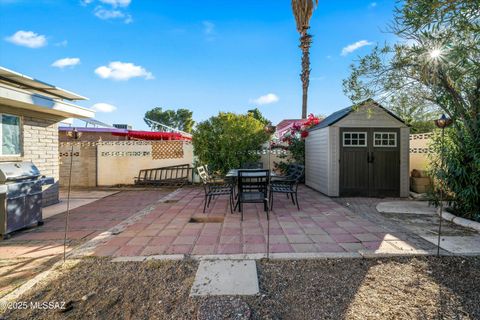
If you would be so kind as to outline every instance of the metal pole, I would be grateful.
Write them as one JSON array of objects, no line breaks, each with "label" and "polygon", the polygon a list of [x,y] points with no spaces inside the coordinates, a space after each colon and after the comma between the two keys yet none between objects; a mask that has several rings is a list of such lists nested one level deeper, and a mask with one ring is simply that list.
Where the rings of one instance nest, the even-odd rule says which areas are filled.
[{"label": "metal pole", "polygon": [[[440,208],[439,219],[440,219],[439,224],[438,236],[437,249],[437,256],[441,255],[440,254],[440,243],[441,239],[442,223],[443,203],[443,187],[440,181],[440,205],[439,210]],[[440,152],[441,160],[441,165],[442,171],[443,173],[444,167],[444,128],[442,128],[441,147],[441,154]]]},{"label": "metal pole", "polygon": [[[270,221],[269,216],[270,204],[268,200],[267,203],[267,259],[269,259],[269,249],[270,225]],[[269,186],[268,187],[270,193],[271,191],[270,189],[271,185],[271,163],[270,159],[271,153],[271,142],[269,141],[268,155],[268,159],[269,177],[270,175],[268,182],[269,182]],[[270,199],[270,195],[268,195],[268,199]]]},{"label": "metal pole", "polygon": [[64,241],[64,246],[63,259],[65,263],[66,257],[66,246],[68,227],[68,220],[70,208],[70,203],[71,183],[72,174],[73,160],[73,155],[74,143],[72,142],[70,157],[69,179],[69,180],[67,196],[67,208],[65,220]]}]

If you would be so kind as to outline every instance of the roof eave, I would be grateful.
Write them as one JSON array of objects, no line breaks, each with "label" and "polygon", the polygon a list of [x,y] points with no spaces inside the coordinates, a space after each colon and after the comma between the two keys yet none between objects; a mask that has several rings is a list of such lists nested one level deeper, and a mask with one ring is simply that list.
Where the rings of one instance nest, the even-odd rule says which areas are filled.
[{"label": "roof eave", "polygon": [[74,118],[91,118],[95,116],[95,112],[93,110],[75,105],[67,102],[55,99],[51,99],[40,95],[28,93],[28,92],[14,88],[4,86],[0,86],[0,103],[12,107],[32,110],[38,112],[56,115],[67,118],[73,117]]}]

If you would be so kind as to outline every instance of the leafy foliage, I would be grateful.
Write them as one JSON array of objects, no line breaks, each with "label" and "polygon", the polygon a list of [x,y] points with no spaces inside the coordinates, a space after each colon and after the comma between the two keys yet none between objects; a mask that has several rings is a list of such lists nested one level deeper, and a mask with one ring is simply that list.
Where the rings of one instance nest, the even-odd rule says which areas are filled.
[{"label": "leafy foliage", "polygon": [[229,169],[238,168],[245,163],[257,162],[260,158],[259,152],[262,148],[263,144],[268,141],[269,137],[264,131],[264,124],[250,115],[245,115],[220,112],[218,115],[211,118],[198,124],[194,131],[192,141],[194,148],[194,152],[200,163],[208,164],[211,169],[226,173]]},{"label": "leafy foliage", "polygon": [[288,164],[293,162],[304,165],[305,163],[305,138],[308,137],[308,129],[320,123],[320,118],[311,114],[306,118],[308,119],[301,124],[303,125],[294,125],[291,130],[285,133],[281,139],[284,144],[272,145],[272,148],[280,148],[285,149],[289,151],[289,156],[285,155],[280,157],[285,159],[289,157],[291,161],[283,161],[276,163],[276,167],[280,169],[283,173],[286,168],[287,168]]},{"label": "leafy foliage", "polygon": [[352,65],[350,77],[344,81],[344,91],[356,103],[368,98],[373,98],[389,108],[402,101],[413,101],[421,115],[437,109],[453,119],[453,129],[449,136],[452,142],[447,144],[445,150],[446,158],[444,168],[436,161],[432,167],[432,175],[440,181],[445,178],[444,184],[460,214],[471,217],[472,210],[478,210],[479,185],[469,177],[478,177],[478,167],[475,163],[480,156],[480,2],[476,0],[406,0],[396,10],[393,24],[390,28],[399,41],[393,45],[387,44],[381,47],[375,47],[370,54],[360,58],[356,64]]},{"label": "leafy foliage", "polygon": [[[441,188],[447,192],[447,198],[451,199],[450,204],[456,213],[461,213],[464,217],[480,221],[480,144],[476,141],[464,130],[446,129],[445,136],[444,147],[442,150],[442,141],[441,134],[437,131],[433,138],[430,146],[434,152],[430,154],[430,169],[437,180],[435,193],[438,194]],[[443,150],[445,157],[443,167],[441,156]]]},{"label": "leafy foliage", "polygon": [[249,115],[260,121],[262,124],[266,125],[270,125],[271,123],[271,121],[264,117],[258,108],[253,109],[249,110],[248,111],[248,115]]},{"label": "leafy foliage", "polygon": [[[192,118],[193,112],[187,109],[183,109],[181,108],[175,111],[170,109],[164,110],[160,107],[155,107],[145,113],[145,118],[158,122],[170,127],[186,132],[191,133],[193,126],[195,123]],[[154,130],[162,130],[162,128],[157,128],[157,126],[148,122],[145,122]]]}]

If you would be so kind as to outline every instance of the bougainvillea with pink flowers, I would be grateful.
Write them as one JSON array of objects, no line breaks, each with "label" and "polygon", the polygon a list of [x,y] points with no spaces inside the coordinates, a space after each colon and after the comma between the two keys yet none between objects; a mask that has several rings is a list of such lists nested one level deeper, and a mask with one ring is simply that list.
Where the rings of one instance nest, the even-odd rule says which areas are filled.
[{"label": "bougainvillea with pink flowers", "polygon": [[285,154],[284,158],[290,158],[289,162],[282,161],[279,163],[275,163],[277,168],[281,169],[285,168],[288,164],[293,162],[301,164],[304,164],[305,160],[305,138],[307,138],[309,134],[308,129],[312,128],[313,126],[318,125],[321,121],[319,117],[310,114],[304,122],[300,124],[294,124],[290,130],[283,134],[278,143],[271,143],[272,148],[283,149],[289,151],[289,156]]}]

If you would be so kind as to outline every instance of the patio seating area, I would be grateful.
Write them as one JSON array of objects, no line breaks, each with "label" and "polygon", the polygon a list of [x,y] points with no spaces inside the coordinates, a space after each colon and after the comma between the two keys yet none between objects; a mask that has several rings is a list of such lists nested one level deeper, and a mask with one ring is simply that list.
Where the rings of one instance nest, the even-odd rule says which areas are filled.
[{"label": "patio seating area", "polygon": [[[113,236],[95,249],[95,256],[143,256],[177,254],[207,255],[212,254],[244,254],[265,253],[267,240],[267,221],[263,203],[243,204],[244,221],[238,212],[230,213],[229,196],[217,197],[212,200],[208,209],[203,214],[204,192],[201,187],[185,187],[176,193],[174,198],[164,203],[160,203],[148,214],[136,223],[131,225],[118,235]],[[297,209],[290,199],[282,195],[277,197],[274,208],[270,213],[270,253],[314,253],[375,252],[383,251],[402,253],[417,249],[405,241],[405,237],[352,212],[329,198],[301,184],[298,193],[301,210]]]}]

